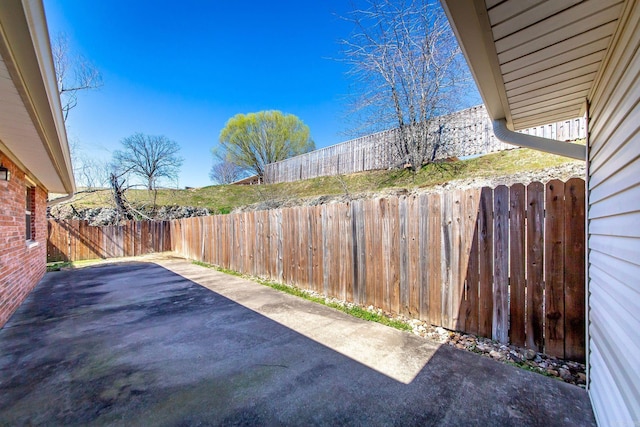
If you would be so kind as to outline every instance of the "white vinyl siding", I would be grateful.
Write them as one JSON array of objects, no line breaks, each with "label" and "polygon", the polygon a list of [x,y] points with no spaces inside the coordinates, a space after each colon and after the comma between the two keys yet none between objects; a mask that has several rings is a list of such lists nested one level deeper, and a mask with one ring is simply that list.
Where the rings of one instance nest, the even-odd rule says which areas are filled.
[{"label": "white vinyl siding", "polygon": [[621,20],[621,27],[597,85],[592,92],[590,119],[590,149],[588,230],[589,234],[589,331],[590,395],[599,425],[640,425],[640,363],[638,357],[640,353],[640,48],[640,6],[636,0],[628,3],[626,17]]}]

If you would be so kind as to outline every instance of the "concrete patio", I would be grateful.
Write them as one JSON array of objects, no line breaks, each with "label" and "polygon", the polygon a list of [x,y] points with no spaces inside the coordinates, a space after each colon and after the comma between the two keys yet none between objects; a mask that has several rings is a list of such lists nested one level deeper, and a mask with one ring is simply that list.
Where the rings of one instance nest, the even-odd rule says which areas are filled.
[{"label": "concrete patio", "polygon": [[453,425],[582,426],[595,425],[587,392],[577,387],[446,346],[442,347],[411,334],[354,318],[329,308],[282,293],[256,283],[191,264],[181,258],[155,257],[48,274],[0,332],[0,425]]}]

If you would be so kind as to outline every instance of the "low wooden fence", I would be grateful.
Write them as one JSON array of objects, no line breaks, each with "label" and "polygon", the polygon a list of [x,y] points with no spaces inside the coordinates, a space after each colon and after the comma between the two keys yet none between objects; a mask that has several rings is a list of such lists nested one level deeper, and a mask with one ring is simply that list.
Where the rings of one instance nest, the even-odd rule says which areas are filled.
[{"label": "low wooden fence", "polygon": [[47,258],[48,262],[61,261],[76,261],[89,259],[134,256],[156,252],[171,251],[170,221],[129,221],[123,225],[98,227],[90,226],[88,221],[71,220],[67,221],[48,220],[48,231]]},{"label": "low wooden fence", "polygon": [[556,180],[546,183],[520,184],[438,194],[428,194],[355,201],[346,203],[175,220],[171,222],[172,249],[185,257],[313,290],[326,295],[422,319],[447,328],[476,334],[574,360],[585,360],[585,277],[584,180],[573,179],[565,183]]}]

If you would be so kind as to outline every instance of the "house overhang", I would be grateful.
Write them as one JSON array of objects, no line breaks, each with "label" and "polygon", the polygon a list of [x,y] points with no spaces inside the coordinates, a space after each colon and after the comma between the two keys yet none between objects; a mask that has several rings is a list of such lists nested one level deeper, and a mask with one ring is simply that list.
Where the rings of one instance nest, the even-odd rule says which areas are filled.
[{"label": "house overhang", "polygon": [[624,2],[617,0],[544,0],[532,1],[510,0],[474,0],[468,1],[442,0],[443,6],[469,65],[490,117],[494,120],[504,119],[509,130],[517,130],[578,117],[584,114],[585,103],[597,80],[622,13]]},{"label": "house overhang", "polygon": [[41,185],[51,192],[66,194],[73,193],[75,188],[70,155],[61,108],[44,9],[41,0],[1,0],[0,5],[0,151],[27,173],[31,180]]}]

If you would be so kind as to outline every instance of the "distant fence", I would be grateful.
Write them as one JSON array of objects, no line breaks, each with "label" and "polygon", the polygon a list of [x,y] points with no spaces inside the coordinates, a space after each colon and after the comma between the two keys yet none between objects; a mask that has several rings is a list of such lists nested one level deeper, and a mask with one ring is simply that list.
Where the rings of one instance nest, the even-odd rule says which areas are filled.
[{"label": "distant fence", "polygon": [[75,261],[100,258],[108,258],[139,255],[156,252],[171,251],[170,223],[166,221],[129,221],[123,225],[98,227],[90,226],[87,221],[72,220],[68,221],[48,220],[47,262],[64,261]]},{"label": "distant fence", "polygon": [[426,320],[432,324],[483,336],[575,360],[585,360],[585,285],[584,180],[572,179],[565,183],[555,180],[545,184],[537,183],[434,194],[356,201],[346,203],[173,220],[170,225],[173,250],[185,257],[313,290],[326,295]]},{"label": "distant fence", "polygon": [[[320,149],[282,161],[266,165],[264,176],[266,183],[289,182],[323,176],[329,176],[395,167],[403,162],[396,154],[393,142],[398,132],[395,128]],[[485,108],[483,105],[433,119],[431,138],[438,138],[444,142],[436,154],[437,159],[489,153],[516,147],[500,142],[493,133],[492,125]],[[585,123],[583,119],[573,119],[524,130],[522,133],[565,141],[586,138]]]}]

